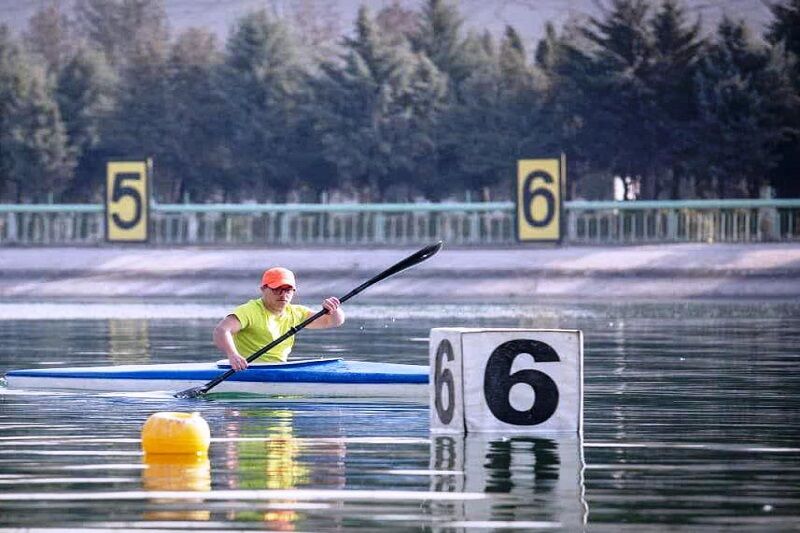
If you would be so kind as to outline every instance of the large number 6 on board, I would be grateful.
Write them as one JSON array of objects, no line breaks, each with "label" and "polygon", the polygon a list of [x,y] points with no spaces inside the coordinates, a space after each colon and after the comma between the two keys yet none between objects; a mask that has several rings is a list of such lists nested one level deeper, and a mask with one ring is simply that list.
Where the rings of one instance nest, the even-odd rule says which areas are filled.
[{"label": "large number 6 on board", "polygon": [[[555,198],[551,190],[545,187],[532,188],[535,180],[540,179],[547,184],[552,184],[554,181],[553,177],[545,171],[537,170],[529,174],[525,179],[523,186],[523,203],[522,207],[525,219],[528,224],[533,227],[545,227],[550,224],[555,215]],[[546,211],[543,217],[536,219],[533,215],[533,204],[537,196],[544,198],[546,205]]]},{"label": "large number 6 on board", "polygon": [[[554,349],[546,343],[534,340],[525,339],[505,342],[496,348],[489,357],[484,375],[484,395],[488,408],[497,419],[508,424],[528,426],[540,424],[550,418],[555,412],[558,405],[559,395],[558,387],[551,377],[541,371],[530,369],[520,370],[511,374],[512,365],[515,358],[522,354],[530,354],[536,362],[556,362],[560,360]],[[525,411],[516,410],[510,403],[511,388],[518,383],[528,384],[534,390],[535,398],[532,408]]]},{"label": "large number 6 on board", "polygon": [[[452,420],[454,414],[455,404],[455,385],[452,372],[448,369],[443,369],[443,357],[452,362],[454,358],[452,344],[446,339],[441,342],[437,348],[434,373],[435,397],[434,401],[436,410],[440,421],[444,424],[449,424]],[[442,403],[442,390],[445,385],[447,386],[448,394],[447,408],[445,409]]]}]

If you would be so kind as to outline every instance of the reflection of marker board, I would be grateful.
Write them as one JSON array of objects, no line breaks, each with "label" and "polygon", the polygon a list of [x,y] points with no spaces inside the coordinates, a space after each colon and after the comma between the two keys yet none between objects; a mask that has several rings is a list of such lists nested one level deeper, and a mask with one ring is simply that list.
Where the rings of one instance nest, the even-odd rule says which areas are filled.
[{"label": "reflection of marker board", "polygon": [[458,527],[458,522],[480,523],[485,529],[502,528],[505,522],[513,522],[515,528],[546,529],[579,530],[586,524],[588,510],[584,495],[583,471],[584,467],[581,438],[577,435],[549,438],[526,435],[501,436],[482,433],[462,435],[437,435],[432,438],[430,469],[434,474],[431,481],[431,491],[439,492],[487,493],[501,498],[466,502],[441,512],[454,514],[454,524],[440,524],[443,528]]},{"label": "reflection of marker board", "polygon": [[578,433],[582,432],[583,377],[582,372],[583,346],[581,331],[572,330],[433,328],[430,335],[430,382],[431,432]]}]

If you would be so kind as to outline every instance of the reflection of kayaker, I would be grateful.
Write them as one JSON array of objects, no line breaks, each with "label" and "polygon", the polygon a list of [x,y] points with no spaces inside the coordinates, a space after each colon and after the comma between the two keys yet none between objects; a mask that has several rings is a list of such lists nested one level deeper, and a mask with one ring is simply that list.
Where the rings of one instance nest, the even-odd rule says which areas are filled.
[{"label": "reflection of kayaker", "polygon": [[[222,481],[229,490],[291,490],[311,487],[341,489],[345,486],[345,459],[346,451],[344,439],[303,439],[295,437],[293,425],[293,412],[289,410],[265,410],[261,409],[250,411],[237,409],[226,412],[225,437],[225,455],[226,479]],[[227,520],[248,521],[262,521],[269,530],[292,531],[300,515],[293,509],[298,503],[293,500],[273,500],[269,510],[244,509],[230,510],[227,515]],[[240,426],[240,416],[247,420],[257,417],[266,421],[266,426]],[[288,508],[282,509],[283,503]]]},{"label": "reflection of kayaker", "polygon": [[[297,288],[294,273],[286,268],[276,267],[266,270],[262,275],[260,288],[262,296],[239,306],[216,325],[213,335],[214,343],[227,357],[233,370],[239,371],[248,367],[248,362],[241,354],[250,355],[288,332],[309,318],[314,313],[307,307],[291,303]],[[323,301],[322,306],[326,313],[318,319],[306,325],[310,329],[320,329],[337,327],[344,323],[345,316],[338,299],[333,296]],[[259,357],[258,361],[269,362],[285,362],[294,344],[294,336],[291,336]]]},{"label": "reflection of kayaker", "polygon": [[[287,409],[253,409],[226,409],[224,431],[224,461],[228,476],[223,482],[228,489],[286,489],[303,488],[308,486],[340,489],[345,487],[346,438],[342,435],[330,438],[300,438],[296,436],[294,411]],[[242,425],[242,420],[265,419],[265,425]]]}]

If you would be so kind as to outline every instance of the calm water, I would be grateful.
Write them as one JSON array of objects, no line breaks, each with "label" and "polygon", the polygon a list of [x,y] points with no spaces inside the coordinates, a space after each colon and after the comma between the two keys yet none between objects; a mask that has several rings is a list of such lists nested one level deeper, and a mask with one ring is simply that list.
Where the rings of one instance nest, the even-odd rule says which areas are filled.
[{"label": "calm water", "polygon": [[[583,439],[532,437],[431,437],[426,406],[288,403],[228,399],[178,400],[160,395],[49,393],[0,389],[0,527],[320,531],[362,529],[478,530],[483,529],[562,530],[797,530],[800,518],[800,304],[783,302],[719,302],[608,304],[603,303],[350,305],[348,324],[337,330],[301,332],[296,355],[339,353],[355,359],[427,364],[427,335],[432,326],[496,326],[582,329],[585,336],[585,434]],[[191,301],[181,305],[152,302],[46,303],[0,302],[0,373],[12,368],[73,365],[205,361],[219,358],[210,343],[211,327],[230,306]],[[155,411],[199,411],[212,427],[212,444],[208,460],[152,462],[140,453],[139,433],[144,420]]]}]

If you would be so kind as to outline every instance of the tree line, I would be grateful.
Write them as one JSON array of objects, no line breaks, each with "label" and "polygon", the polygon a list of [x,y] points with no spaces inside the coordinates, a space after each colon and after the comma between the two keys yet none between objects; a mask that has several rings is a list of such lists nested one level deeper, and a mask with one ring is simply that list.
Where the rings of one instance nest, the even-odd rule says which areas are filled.
[{"label": "tree line", "polygon": [[768,184],[782,197],[800,197],[800,0],[786,0],[771,7],[773,18],[763,35],[754,35],[743,21],[726,17],[707,33],[678,0],[605,0],[602,14],[557,28],[550,24],[532,51],[512,25],[499,36],[467,29],[454,1],[423,0],[417,10],[394,3],[375,13],[362,6],[352,28],[338,36],[325,24],[324,13],[312,9],[295,17],[259,11],[240,17],[222,44],[207,28],[193,28],[171,36],[163,0],[77,0],[68,13],[58,0],[52,0],[33,15],[19,36],[0,25],[0,202],[95,202],[102,197],[105,161],[115,157],[153,157],[157,201],[311,201],[343,199],[366,201],[438,201],[446,198],[509,199],[517,159],[567,154],[571,198],[608,199],[616,175],[641,199],[757,197]]}]

